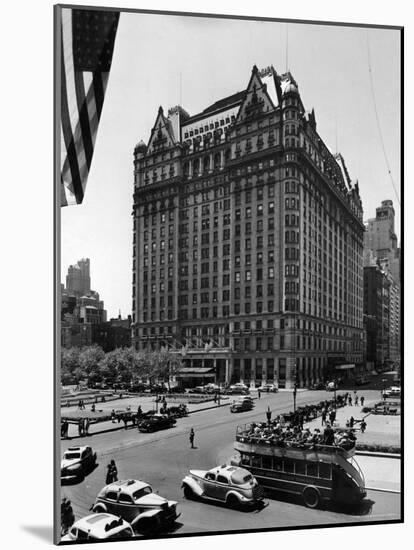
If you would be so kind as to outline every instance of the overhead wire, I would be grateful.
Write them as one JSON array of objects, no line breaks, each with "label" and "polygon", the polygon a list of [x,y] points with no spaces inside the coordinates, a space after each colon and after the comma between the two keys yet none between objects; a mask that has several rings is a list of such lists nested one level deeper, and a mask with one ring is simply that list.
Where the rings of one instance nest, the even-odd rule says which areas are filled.
[{"label": "overhead wire", "polygon": [[371,60],[368,31],[367,34],[367,43],[368,63],[368,67],[370,80],[370,84],[372,95],[374,108],[378,131],[380,138],[381,144],[388,173],[396,196],[399,205],[401,204],[399,196],[392,174],[386,151],[385,145],[381,128],[377,106],[374,84],[373,79]]}]

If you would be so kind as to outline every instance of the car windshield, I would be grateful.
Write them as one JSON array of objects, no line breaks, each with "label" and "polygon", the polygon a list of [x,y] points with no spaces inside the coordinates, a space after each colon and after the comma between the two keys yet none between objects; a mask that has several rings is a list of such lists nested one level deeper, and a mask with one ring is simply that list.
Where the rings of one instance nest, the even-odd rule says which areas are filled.
[{"label": "car windshield", "polygon": [[148,486],[146,486],[134,492],[133,495],[132,494],[134,500],[137,500],[146,495],[152,493],[152,489]]},{"label": "car windshield", "polygon": [[248,473],[244,470],[237,470],[236,472],[231,475],[231,479],[234,484],[241,485],[245,484],[249,482],[253,479],[252,475]]},{"label": "car windshield", "polygon": [[80,453],[65,453],[64,455],[64,459],[70,460],[71,459],[79,459],[80,457]]}]

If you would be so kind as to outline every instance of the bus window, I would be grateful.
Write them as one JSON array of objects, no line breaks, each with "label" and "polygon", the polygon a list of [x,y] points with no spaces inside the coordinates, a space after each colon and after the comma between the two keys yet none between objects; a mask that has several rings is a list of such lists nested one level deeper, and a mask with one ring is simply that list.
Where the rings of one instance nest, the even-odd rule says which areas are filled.
[{"label": "bus window", "polygon": [[273,469],[276,471],[283,471],[283,461],[282,459],[278,457],[274,457],[273,460]]},{"label": "bus window", "polygon": [[247,454],[241,454],[241,464],[244,465],[250,466],[250,456]]},{"label": "bus window", "polygon": [[331,464],[327,463],[320,462],[319,465],[319,477],[327,479],[330,479],[331,477]]},{"label": "bus window", "polygon": [[288,473],[294,473],[294,461],[285,459],[284,462],[284,471]]},{"label": "bus window", "polygon": [[296,474],[305,475],[306,475],[306,462],[301,460],[297,460],[295,464],[295,470]]},{"label": "bus window", "polygon": [[318,467],[317,463],[312,462],[308,462],[307,465],[307,475],[313,477],[318,477]]},{"label": "bus window", "polygon": [[261,457],[260,455],[258,456],[252,456],[252,467],[261,468]]},{"label": "bus window", "polygon": [[271,470],[272,468],[272,457],[270,456],[262,456],[262,466],[264,469],[268,469]]}]

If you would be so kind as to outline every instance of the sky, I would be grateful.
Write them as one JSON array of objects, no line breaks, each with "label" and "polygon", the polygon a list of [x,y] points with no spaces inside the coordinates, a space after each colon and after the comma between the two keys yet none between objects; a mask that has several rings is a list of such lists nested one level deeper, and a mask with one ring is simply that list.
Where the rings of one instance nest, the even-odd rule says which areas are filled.
[{"label": "sky", "polygon": [[196,17],[121,13],[111,72],[83,205],[66,207],[61,210],[61,274],[64,283],[68,267],[84,257],[90,258],[92,286],[104,301],[109,317],[117,316],[120,309],[123,317],[131,313],[132,277],[132,236],[133,152],[135,144],[142,139],[147,142],[160,105],[166,110],[179,103],[193,116],[219,99],[246,88],[254,63],[261,69],[272,64],[279,74],[290,70],[298,84],[302,100],[307,110],[315,109],[318,132],[330,149],[343,155],[352,179],[358,179],[363,203],[365,220],[375,216],[375,208],[385,199],[393,200],[396,213],[396,234],[400,239],[400,207],[390,180],[378,131],[368,69],[368,44],[377,107],[385,148],[394,182],[400,197],[400,40],[398,31],[390,29],[372,29],[304,24],[249,21]]}]

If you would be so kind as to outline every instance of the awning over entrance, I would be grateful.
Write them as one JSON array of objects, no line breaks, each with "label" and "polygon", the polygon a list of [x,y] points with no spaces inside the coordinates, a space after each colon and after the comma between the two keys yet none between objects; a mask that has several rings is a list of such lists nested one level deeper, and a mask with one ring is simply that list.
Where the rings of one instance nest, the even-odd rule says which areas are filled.
[{"label": "awning over entrance", "polygon": [[197,368],[183,367],[177,372],[176,377],[186,378],[184,377],[194,378],[215,377],[215,372],[214,368]]},{"label": "awning over entrance", "polygon": [[335,366],[335,369],[338,370],[344,370],[353,369],[355,368],[355,364],[342,364],[344,365],[339,365]]}]

